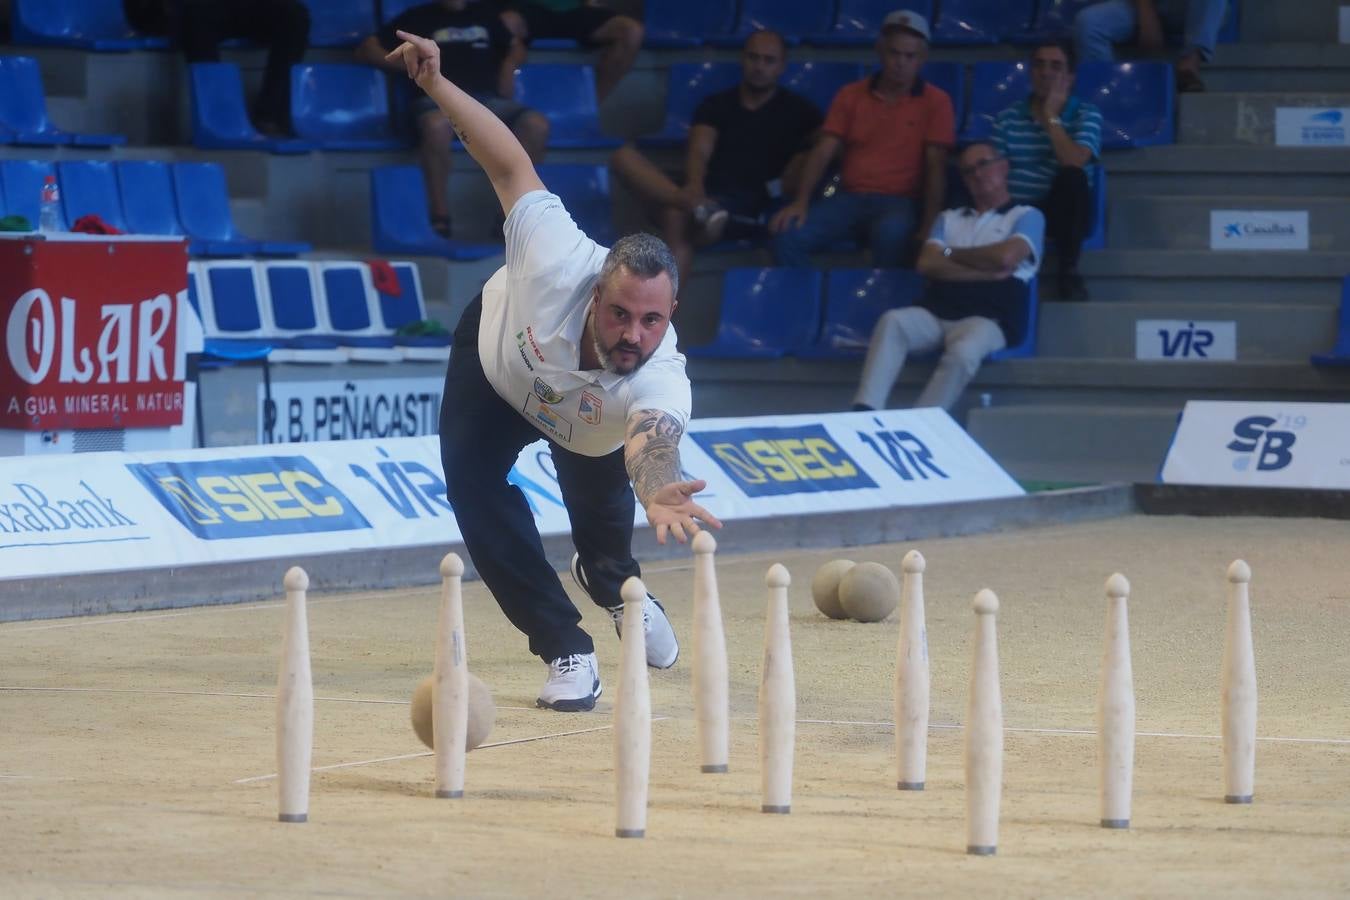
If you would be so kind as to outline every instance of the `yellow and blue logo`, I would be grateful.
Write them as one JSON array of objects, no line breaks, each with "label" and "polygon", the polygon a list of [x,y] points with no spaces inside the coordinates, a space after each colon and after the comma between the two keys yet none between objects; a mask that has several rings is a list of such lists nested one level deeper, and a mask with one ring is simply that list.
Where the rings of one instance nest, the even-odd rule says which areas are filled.
[{"label": "yellow and blue logo", "polygon": [[184,527],[201,539],[212,540],[365,529],[372,527],[347,496],[325,479],[306,457],[289,456],[182,462],[130,464],[126,467]]},{"label": "yellow and blue logo", "polygon": [[833,439],[822,425],[774,428],[770,427],[691,432],[690,435],[749,496],[754,497],[825,491],[838,491],[878,487],[875,483]]}]

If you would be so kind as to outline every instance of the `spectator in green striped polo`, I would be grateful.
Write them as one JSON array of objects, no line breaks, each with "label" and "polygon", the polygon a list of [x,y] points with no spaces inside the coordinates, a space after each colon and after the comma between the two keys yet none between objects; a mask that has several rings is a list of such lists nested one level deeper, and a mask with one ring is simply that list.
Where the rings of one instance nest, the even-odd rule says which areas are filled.
[{"label": "spectator in green striped polo", "polygon": [[1073,44],[1062,39],[1043,42],[1033,50],[1030,66],[1031,96],[1003,110],[996,118],[990,141],[1009,162],[1008,188],[1014,203],[1034,205],[1046,215],[1046,235],[1053,240],[1058,258],[1057,287],[1060,300],[1083,301],[1090,297],[1078,267],[1081,247],[1095,219],[1088,167],[1099,161],[1102,117],[1096,106],[1071,95],[1076,69],[1076,52]]}]

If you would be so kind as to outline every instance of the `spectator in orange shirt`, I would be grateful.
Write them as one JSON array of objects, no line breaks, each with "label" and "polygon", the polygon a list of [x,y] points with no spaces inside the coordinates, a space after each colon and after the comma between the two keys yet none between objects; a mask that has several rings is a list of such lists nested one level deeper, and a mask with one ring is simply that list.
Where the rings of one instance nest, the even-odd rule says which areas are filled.
[{"label": "spectator in orange shirt", "polygon": [[[908,259],[912,235],[927,233],[944,202],[946,155],[955,141],[953,109],[950,96],[918,75],[927,57],[929,25],[921,15],[902,10],[887,15],[876,45],[881,65],[877,74],[841,88],[831,104],[821,136],[807,158],[796,199],[777,213],[770,222],[777,265],[810,267],[810,252],[826,248],[844,239],[867,239],[875,267],[899,267]],[[812,194],[828,167],[842,153],[839,187],[812,205]]]}]

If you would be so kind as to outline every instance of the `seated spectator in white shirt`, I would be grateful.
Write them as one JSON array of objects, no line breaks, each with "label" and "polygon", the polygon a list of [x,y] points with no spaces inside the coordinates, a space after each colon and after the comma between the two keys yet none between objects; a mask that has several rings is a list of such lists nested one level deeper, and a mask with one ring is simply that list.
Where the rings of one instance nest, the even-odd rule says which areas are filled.
[{"label": "seated spectator in white shirt", "polygon": [[1041,262],[1045,224],[1044,215],[1036,207],[1013,204],[1007,186],[1009,164],[990,142],[977,142],[966,147],[958,157],[958,168],[972,199],[973,206],[946,210],[937,217],[919,256],[918,269],[929,281],[922,299],[914,306],[889,311],[882,316],[873,330],[853,410],[883,409],[908,355],[942,350],[940,361],[914,406],[952,408],[986,356],[1022,339],[1019,313],[1029,301],[1030,284]]}]

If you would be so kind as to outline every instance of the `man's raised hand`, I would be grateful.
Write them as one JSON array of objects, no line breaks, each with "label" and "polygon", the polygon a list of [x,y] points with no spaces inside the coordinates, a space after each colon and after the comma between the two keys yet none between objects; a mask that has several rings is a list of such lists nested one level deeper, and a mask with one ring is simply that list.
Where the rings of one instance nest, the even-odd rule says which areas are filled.
[{"label": "man's raised hand", "polygon": [[389,62],[401,57],[406,68],[408,76],[425,90],[440,74],[440,48],[434,41],[399,30],[395,35],[404,42],[385,57]]}]

